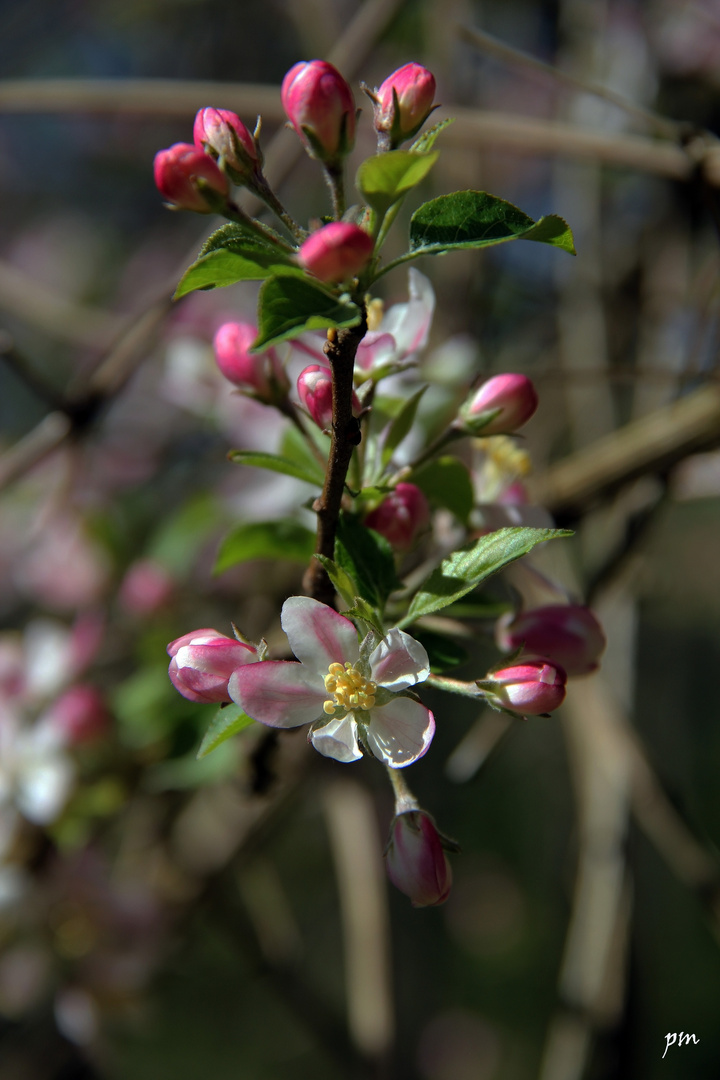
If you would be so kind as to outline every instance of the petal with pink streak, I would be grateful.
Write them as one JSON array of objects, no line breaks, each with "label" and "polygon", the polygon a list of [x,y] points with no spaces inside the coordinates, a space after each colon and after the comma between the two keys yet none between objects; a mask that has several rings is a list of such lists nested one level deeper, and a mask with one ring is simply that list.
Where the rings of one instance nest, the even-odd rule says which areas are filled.
[{"label": "petal with pink streak", "polygon": [[247,715],[260,722],[273,727],[290,728],[313,722],[323,715],[323,702],[328,697],[321,682],[316,689],[307,685],[305,679],[306,671],[301,664],[287,661],[263,661],[238,668],[229,680],[228,693]]},{"label": "petal with pink streak", "polygon": [[396,343],[394,338],[391,334],[380,331],[372,331],[367,334],[358,347],[356,358],[356,363],[361,370],[366,371],[396,358]]},{"label": "petal with pink streak", "polygon": [[425,680],[430,673],[430,664],[427,652],[421,643],[397,628],[393,628],[369,656],[372,680],[382,686],[395,692],[405,689]]},{"label": "petal with pink streak", "polygon": [[373,710],[366,735],[367,744],[374,755],[392,768],[401,768],[411,764],[425,754],[432,740],[435,729],[435,722],[432,712],[420,703],[406,697],[397,697],[385,706]]},{"label": "petal with pink streak", "polygon": [[426,345],[435,305],[435,295],[429,279],[412,267],[409,272],[409,287],[410,299],[407,303],[394,305],[387,313],[381,324],[381,331],[392,334],[396,341],[397,359],[403,358]]},{"label": "petal with pink streak", "polygon": [[341,719],[334,719],[322,727],[310,733],[310,740],[317,751],[323,755],[344,763],[348,763],[361,759],[363,755],[358,742],[356,724],[346,717]]},{"label": "petal with pink streak", "polygon": [[324,678],[331,663],[349,661],[353,663],[359,658],[359,649],[357,631],[351,622],[326,605],[309,597],[295,596],[285,601],[282,609],[281,622],[294,654],[308,669]]}]

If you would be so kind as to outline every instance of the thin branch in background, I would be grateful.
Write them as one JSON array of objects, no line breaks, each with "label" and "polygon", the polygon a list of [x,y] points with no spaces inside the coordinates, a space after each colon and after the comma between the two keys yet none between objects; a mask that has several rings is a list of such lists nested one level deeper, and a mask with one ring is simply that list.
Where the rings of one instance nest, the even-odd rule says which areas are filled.
[{"label": "thin branch in background", "polygon": [[52,409],[62,408],[62,398],[58,391],[47,383],[34,369],[29,361],[17,348],[11,335],[0,329],[0,359],[33,394]]}]

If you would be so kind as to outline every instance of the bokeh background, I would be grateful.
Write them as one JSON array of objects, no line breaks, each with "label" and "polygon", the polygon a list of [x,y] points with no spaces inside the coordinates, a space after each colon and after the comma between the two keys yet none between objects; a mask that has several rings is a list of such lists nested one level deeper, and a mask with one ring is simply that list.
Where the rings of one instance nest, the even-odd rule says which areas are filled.
[{"label": "bokeh background", "polygon": [[[5,1080],[385,1077],[417,1080],[715,1079],[720,1069],[720,731],[716,677],[720,658],[720,400],[717,387],[720,70],[720,5],[714,0],[424,0],[27,0],[0,2],[0,684],[0,1071]],[[595,606],[610,639],[601,674],[575,683],[560,714],[500,731],[471,704],[434,700],[440,722],[431,753],[411,771],[413,787],[445,832],[461,841],[452,896],[442,909],[417,910],[383,883],[380,854],[393,809],[383,774],[368,763],[349,769],[311,755],[301,734],[275,741],[256,732],[196,761],[209,710],[182,700],[167,682],[165,643],[196,626],[241,627],[276,644],[279,603],[300,586],[300,564],[260,559],[213,577],[218,541],[233,523],[281,514],[297,490],[227,463],[232,445],[277,449],[280,430],[261,405],[230,395],[213,371],[209,340],[223,316],[253,318],[254,288],[238,286],[168,304],[175,282],[205,236],[206,219],[166,211],[151,179],[155,151],[188,138],[200,105],[234,107],[249,124],[261,112],[269,176],[299,219],[325,212],[321,178],[282,129],[278,84],[294,61],[331,56],[351,82],[377,86],[397,65],[417,59],[436,73],[441,116],[456,115],[424,197],[459,188],[488,189],[534,216],[560,212],[574,229],[578,258],[522,243],[422,263],[438,299],[425,371],[441,384],[510,369],[532,376],[542,404],[526,431],[536,499],[577,534],[536,559],[537,567]],[[77,679],[94,690],[95,738],[57,758],[16,733]],[[498,48],[497,40],[568,74],[564,80]],[[406,297],[403,271],[383,279],[387,303]],[[572,78],[611,90],[639,108],[630,110],[586,90]],[[367,108],[353,162],[374,151]],[[694,1033],[699,1043],[665,1050],[667,1033]]]}]

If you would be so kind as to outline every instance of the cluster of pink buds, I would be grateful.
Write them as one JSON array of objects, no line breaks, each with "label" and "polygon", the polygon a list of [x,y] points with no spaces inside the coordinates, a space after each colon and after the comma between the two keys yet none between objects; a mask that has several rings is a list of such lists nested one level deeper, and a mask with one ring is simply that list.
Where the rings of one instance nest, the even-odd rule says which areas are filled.
[{"label": "cluster of pink buds", "polygon": [[288,118],[310,154],[330,166],[335,166],[352,150],[355,138],[356,108],[352,90],[346,81],[333,65],[324,60],[296,63],[285,75],[281,90],[282,105]]},{"label": "cluster of pink buds", "polygon": [[391,826],[390,839],[385,853],[387,873],[391,881],[401,892],[410,897],[415,907],[440,905],[448,898],[452,881],[452,872],[444,849],[442,840],[431,816],[421,810],[412,810],[396,815]]},{"label": "cluster of pink buds", "polygon": [[170,656],[169,677],[176,689],[188,700],[200,703],[220,703],[230,701],[228,682],[234,671],[243,665],[257,661],[257,653],[253,647],[223,635],[210,627],[189,632],[169,644],[166,649]]},{"label": "cluster of pink buds", "polygon": [[[299,374],[297,382],[297,388],[300,399],[311,417],[321,430],[330,430],[332,426],[332,376],[329,368],[322,365],[309,365]],[[355,392],[352,391],[352,411],[354,416],[358,417],[363,409]]]},{"label": "cluster of pink buds", "polygon": [[514,432],[530,419],[538,407],[538,394],[531,380],[522,374],[508,373],[495,376],[483,383],[462,406],[456,424],[468,431],[483,436],[488,436]]},{"label": "cluster of pink buds", "polygon": [[374,124],[383,141],[389,141],[389,148],[394,148],[415,135],[436,106],[433,102],[436,86],[434,76],[427,69],[416,63],[407,63],[389,76],[374,93],[368,92],[374,102]]},{"label": "cluster of pink buds", "polygon": [[154,158],[154,178],[158,190],[173,207],[204,213],[216,211],[218,202],[227,198],[229,187],[228,181],[211,156],[191,144],[177,143],[168,149],[159,151]]},{"label": "cluster of pink buds", "polygon": [[374,247],[373,238],[364,230],[351,222],[333,222],[322,227],[310,235],[300,248],[298,254],[298,260],[302,266],[320,280],[327,283],[340,283],[353,278],[363,270],[371,258]]},{"label": "cluster of pink buds", "polygon": [[599,659],[606,645],[605,635],[596,617],[588,607],[575,604],[551,605],[501,617],[496,628],[496,638],[498,646],[503,652],[514,652],[521,648],[529,654],[540,655],[563,667],[569,677],[583,675],[597,670]]},{"label": "cluster of pink buds", "polygon": [[214,337],[213,346],[218,367],[226,378],[245,393],[266,404],[275,404],[286,398],[290,384],[281,361],[275,349],[254,353],[250,351],[253,343],[257,337],[257,329],[253,324],[244,322],[229,322],[220,326]]},{"label": "cluster of pink buds", "polygon": [[478,682],[478,686],[484,691],[489,702],[521,716],[543,715],[553,711],[561,705],[565,697],[567,676],[563,668],[542,658],[528,658],[519,663],[489,673],[484,680]]},{"label": "cluster of pink buds", "polygon": [[427,499],[421,489],[414,484],[400,482],[395,488],[383,501],[380,505],[366,516],[364,524],[385,537],[397,551],[406,551],[411,548],[420,534],[428,527],[430,520],[430,509]]},{"label": "cluster of pink buds", "polygon": [[256,139],[236,114],[228,110],[207,107],[199,110],[194,121],[193,134],[196,149],[205,151],[216,159],[221,159],[234,181],[239,184],[245,184],[259,172],[262,160]]}]

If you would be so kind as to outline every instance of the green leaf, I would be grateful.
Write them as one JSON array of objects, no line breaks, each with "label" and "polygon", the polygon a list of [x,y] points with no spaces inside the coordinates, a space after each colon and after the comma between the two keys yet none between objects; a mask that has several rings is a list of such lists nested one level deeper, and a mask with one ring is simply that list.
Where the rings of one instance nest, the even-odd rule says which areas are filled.
[{"label": "green leaf", "polygon": [[[218,249],[227,248],[240,252],[246,245],[265,247],[272,251],[276,251],[279,257],[289,261],[289,255],[285,253],[269,238],[265,240],[261,237],[251,228],[239,222],[227,222],[214,231],[204,242],[198,255],[198,259]],[[283,239],[266,225],[265,228],[275,236],[279,242],[283,243]]]},{"label": "green leaf", "polygon": [[394,150],[367,158],[359,167],[356,177],[356,185],[366,202],[382,216],[388,209],[422,181],[429,172],[438,157],[438,153],[419,153],[408,150]]},{"label": "green leaf", "polygon": [[[276,248],[246,241],[240,247],[220,247],[202,256],[188,268],[177,287],[174,297],[175,301],[195,290],[227,286],[243,280],[262,280],[279,271],[290,274],[294,273],[288,258]],[[301,270],[297,267],[297,273],[302,274]]]},{"label": "green leaf", "polygon": [[335,548],[335,562],[351,576],[357,584],[360,595],[381,612],[390,593],[401,586],[396,574],[392,548],[386,539],[363,525],[355,518],[343,512],[338,525]]},{"label": "green leaf", "polygon": [[447,118],[438,122],[419,136],[411,146],[410,151],[417,153],[422,153],[430,151],[433,147],[436,140],[440,133],[454,122],[454,118]]},{"label": "green leaf", "polygon": [[461,522],[466,523],[474,504],[474,492],[471,478],[467,467],[454,456],[444,456],[428,463],[413,474],[411,479],[425,494],[430,502],[450,510]]},{"label": "green leaf", "polygon": [[255,723],[253,719],[245,714],[237,704],[229,704],[218,709],[214,716],[197,752],[197,758],[201,760],[229,738]]},{"label": "green leaf", "polygon": [[254,466],[294,477],[315,486],[318,484],[318,474],[302,464],[281,456],[257,451],[231,450],[228,455],[229,460],[237,464]]},{"label": "green leaf", "polygon": [[360,310],[353,302],[340,299],[306,277],[283,273],[269,278],[260,289],[259,300],[259,335],[253,346],[254,350],[264,349],[308,330],[349,327],[357,325],[361,318]]},{"label": "green leaf", "polygon": [[453,639],[439,633],[428,630],[423,627],[415,630],[413,635],[425,648],[429,656],[432,674],[440,674],[464,663],[468,658],[468,651]]},{"label": "green leaf", "polygon": [[356,584],[347,572],[342,568],[333,560],[325,556],[319,554],[315,554],[315,558],[321,563],[336,590],[343,600],[344,603],[350,606],[354,604],[358,589]]},{"label": "green leaf", "polygon": [[441,610],[468,593],[481,582],[529,552],[537,544],[548,540],[572,535],[572,531],[521,527],[511,527],[494,531],[454,552],[444,560],[421,585],[411,604],[407,616],[398,624],[402,627],[411,623],[420,616]]},{"label": "green leaf", "polygon": [[307,563],[314,551],[315,539],[314,533],[293,520],[284,519],[276,521],[250,523],[237,526],[222,542],[214,568],[213,573],[219,574],[236,565],[257,558],[272,558]]},{"label": "green leaf", "polygon": [[343,612],[344,616],[365,622],[368,626],[376,631],[381,638],[385,636],[385,631],[381,620],[379,614],[376,609],[360,596],[356,596],[351,607]]},{"label": "green leaf", "polygon": [[[285,429],[280,446],[280,454],[284,457],[303,467],[307,473],[313,475],[317,484],[322,487],[325,477],[325,470],[301,433],[294,425]],[[331,439],[324,434],[313,424],[308,424],[307,429],[311,437],[327,461]]]},{"label": "green leaf", "polygon": [[564,220],[556,215],[545,216],[537,222],[511,203],[482,191],[462,191],[438,197],[418,208],[411,219],[410,234],[410,251],[416,254],[436,254],[458,249],[486,247],[515,239],[526,239],[555,245],[575,255],[572,233]]},{"label": "green leaf", "polygon": [[428,387],[424,386],[404,402],[402,409],[389,426],[383,445],[381,460],[383,467],[387,465],[390,460],[395,449],[408,434],[412,426],[421,399]]}]

